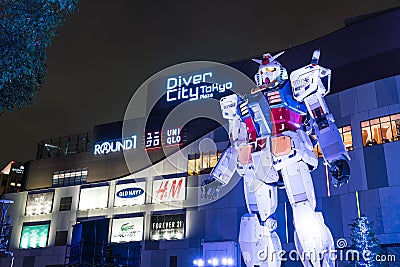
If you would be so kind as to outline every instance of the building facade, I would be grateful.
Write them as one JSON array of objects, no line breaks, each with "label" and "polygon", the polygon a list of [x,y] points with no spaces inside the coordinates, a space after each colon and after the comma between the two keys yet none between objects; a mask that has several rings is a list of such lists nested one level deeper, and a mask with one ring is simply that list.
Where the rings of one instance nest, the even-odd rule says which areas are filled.
[{"label": "building facade", "polygon": [[[14,266],[157,266],[175,267],[199,265],[201,259],[205,265],[219,262],[214,266],[243,266],[238,245],[239,219],[246,211],[242,181],[236,173],[231,185],[223,189],[221,198],[212,203],[201,198],[199,187],[228,145],[228,138],[225,128],[210,120],[197,118],[197,109],[209,109],[209,113],[219,113],[219,107],[212,102],[191,101],[193,121],[183,124],[160,127],[156,116],[169,113],[171,107],[161,105],[158,110],[146,107],[137,117],[124,121],[95,126],[93,132],[55,141],[48,140],[39,144],[37,158],[25,164],[26,191],[7,194],[3,197],[15,201],[8,213],[12,219],[12,232],[9,246],[15,257]],[[375,233],[382,245],[385,253],[397,256],[388,266],[400,266],[400,174],[400,161],[397,154],[400,149],[400,66],[400,29],[392,23],[400,18],[400,9],[395,9],[388,12],[350,21],[348,27],[298,47],[288,50],[281,62],[290,71],[308,63],[312,51],[317,47],[322,50],[321,64],[332,69],[332,93],[326,97],[327,103],[335,118],[350,156],[351,181],[339,188],[331,187],[321,158],[319,166],[312,174],[317,200],[317,209],[322,212],[335,240],[345,238],[350,245],[350,223],[361,214],[367,215],[374,224]],[[294,249],[291,208],[284,190],[279,190],[279,202],[276,214],[279,235],[286,251]],[[258,66],[246,60],[229,64],[252,77]],[[301,266],[300,262],[287,261],[283,266]],[[0,258],[0,266],[9,264],[10,258]],[[120,134],[127,129],[132,133],[127,139]],[[339,266],[345,266],[345,262],[338,261]],[[318,147],[314,151],[319,154]]]}]

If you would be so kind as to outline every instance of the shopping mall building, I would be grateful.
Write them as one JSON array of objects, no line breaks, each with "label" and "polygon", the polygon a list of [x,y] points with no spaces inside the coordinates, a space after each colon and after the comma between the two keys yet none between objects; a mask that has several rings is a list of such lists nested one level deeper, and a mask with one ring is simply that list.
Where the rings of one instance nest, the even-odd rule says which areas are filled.
[{"label": "shopping mall building", "polygon": [[[3,198],[15,201],[8,210],[12,227],[9,249],[15,254],[14,267],[43,266],[125,266],[186,267],[202,260],[206,266],[209,260],[217,266],[243,266],[238,243],[240,217],[246,212],[242,180],[235,174],[232,184],[222,190],[220,198],[212,203],[201,198],[199,187],[228,145],[228,134],[221,124],[222,118],[217,99],[228,93],[230,86],[240,84],[235,77],[225,77],[217,82],[228,90],[201,99],[186,101],[173,94],[166,94],[165,76],[153,81],[144,94],[143,105],[123,121],[94,126],[91,132],[43,140],[39,143],[36,158],[25,163],[24,182],[25,191],[5,194]],[[322,212],[335,240],[345,238],[351,245],[349,224],[360,214],[365,214],[374,224],[375,233],[385,253],[397,255],[397,262],[392,262],[389,266],[400,266],[400,162],[398,154],[400,150],[400,29],[400,8],[382,13],[359,17],[346,21],[346,27],[300,46],[289,49],[278,59],[290,72],[309,63],[313,49],[321,49],[320,64],[332,70],[331,92],[326,99],[351,158],[350,164],[352,176],[350,182],[339,188],[331,187],[321,157],[319,167],[312,174],[317,200],[317,209]],[[279,190],[279,202],[276,214],[278,225],[277,230],[285,250],[294,249],[292,211],[284,190]],[[249,59],[228,64],[251,78],[259,66]],[[185,121],[174,120],[168,115],[184,102],[190,110]],[[10,257],[0,258],[0,266],[10,266]],[[301,266],[300,262],[284,262],[281,266]],[[218,72],[217,68],[202,73]],[[317,146],[315,152],[320,156]]]}]

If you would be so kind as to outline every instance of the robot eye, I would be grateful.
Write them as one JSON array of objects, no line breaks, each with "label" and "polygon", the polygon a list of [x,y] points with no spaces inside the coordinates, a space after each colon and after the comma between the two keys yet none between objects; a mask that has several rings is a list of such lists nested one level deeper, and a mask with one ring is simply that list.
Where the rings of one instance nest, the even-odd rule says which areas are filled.
[{"label": "robot eye", "polygon": [[268,67],[270,68],[266,68],[266,71],[270,72],[274,72],[276,69],[277,68]]}]

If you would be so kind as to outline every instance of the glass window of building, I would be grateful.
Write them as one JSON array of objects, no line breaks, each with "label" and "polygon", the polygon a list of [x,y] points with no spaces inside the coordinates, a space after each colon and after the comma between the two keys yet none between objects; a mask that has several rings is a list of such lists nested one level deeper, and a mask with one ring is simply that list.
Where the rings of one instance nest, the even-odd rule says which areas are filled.
[{"label": "glass window of building", "polygon": [[347,151],[350,151],[354,149],[353,146],[352,138],[351,127],[349,124],[348,126],[346,126],[339,128],[338,129],[340,133],[344,144]]},{"label": "glass window of building", "polygon": [[361,122],[361,126],[362,138],[363,146],[372,146],[377,144],[381,144],[396,141],[398,141],[400,137],[400,114],[395,114],[393,115],[385,116],[377,118],[364,121]]},{"label": "glass window of building", "polygon": [[55,246],[66,246],[67,242],[68,235],[68,231],[57,231],[56,233],[55,242]]},{"label": "glass window of building", "polygon": [[201,174],[210,173],[212,169],[216,164],[222,153],[220,152],[214,153],[216,152],[210,152],[208,153],[197,153],[188,155],[188,174],[189,176],[193,175],[197,175]]},{"label": "glass window of building", "polygon": [[58,171],[53,173],[53,177],[52,186],[55,187],[69,186],[76,185],[85,184],[87,179],[88,172],[87,168],[82,168],[84,169],[67,170],[63,171]]},{"label": "glass window of building", "polygon": [[72,200],[72,196],[68,197],[62,197],[60,200],[60,204],[59,211],[66,211],[71,210]]},{"label": "glass window of building", "polygon": [[314,146],[314,151],[315,155],[319,158],[322,158],[323,157],[319,144],[318,144]]}]

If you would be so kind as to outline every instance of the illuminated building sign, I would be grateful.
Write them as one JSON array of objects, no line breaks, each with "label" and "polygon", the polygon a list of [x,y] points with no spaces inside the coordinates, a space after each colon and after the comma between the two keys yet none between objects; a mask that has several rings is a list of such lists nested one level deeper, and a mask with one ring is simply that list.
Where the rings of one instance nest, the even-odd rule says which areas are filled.
[{"label": "illuminated building sign", "polygon": [[23,226],[21,236],[20,244],[20,248],[24,249],[31,248],[42,248],[47,246],[48,235],[49,231],[49,224],[47,223],[48,224],[26,226],[28,225]]},{"label": "illuminated building sign", "polygon": [[184,222],[185,214],[174,214],[172,215],[154,215],[151,217],[150,234],[150,240],[158,240],[179,239],[184,239]]},{"label": "illuminated building sign", "polygon": [[48,214],[51,213],[52,209],[53,199],[53,192],[45,192],[47,193],[30,194],[27,196],[27,200],[25,214],[27,216],[44,214]]},{"label": "illuminated building sign", "polygon": [[23,174],[24,172],[24,166],[22,165],[18,167],[13,167],[11,168],[11,172],[12,172],[16,174]]},{"label": "illuminated building sign", "polygon": [[137,147],[137,137],[138,136],[134,135],[129,138],[121,140],[114,140],[106,141],[101,143],[95,144],[94,153],[94,155],[103,154],[108,154],[108,153],[120,151],[134,149]]},{"label": "illuminated building sign", "polygon": [[166,202],[185,200],[185,194],[186,178],[177,178],[173,179],[153,180],[153,190],[152,195],[153,199],[153,203]]},{"label": "illuminated building sign", "polygon": [[233,85],[232,81],[220,83],[212,83],[209,79],[213,77],[213,72],[205,72],[207,73],[198,74],[185,77],[184,76],[172,77],[168,78],[166,82],[167,92],[166,96],[167,98],[167,102],[172,102],[180,100],[186,100],[193,101],[212,97],[216,94],[221,94],[227,90],[232,89]]},{"label": "illuminated building sign", "polygon": [[132,217],[134,218],[129,218],[113,219],[112,226],[111,242],[124,242],[141,241],[143,236],[143,232],[144,218],[142,217]]},{"label": "illuminated building sign", "polygon": [[155,131],[150,131],[146,132],[145,139],[145,149],[160,148],[161,146],[161,131],[159,130]]},{"label": "illuminated building sign", "polygon": [[140,183],[118,184],[116,185],[114,205],[115,207],[126,206],[136,205],[140,205],[145,203],[145,187],[146,183],[144,182],[138,182]]},{"label": "illuminated building sign", "polygon": [[163,143],[165,146],[178,145],[182,143],[181,128],[177,127],[178,128],[167,129],[161,136],[162,130],[148,131],[146,132],[145,139],[145,150],[150,149],[161,148]]},{"label": "illuminated building sign", "polygon": [[181,128],[175,128],[173,129],[168,129],[166,133],[167,133],[166,141],[166,145],[177,145],[181,143],[182,141],[181,132]]},{"label": "illuminated building sign", "polygon": [[86,210],[103,208],[107,208],[108,200],[108,186],[98,186],[100,187],[85,188],[81,188],[80,194],[79,209],[80,210]]}]

